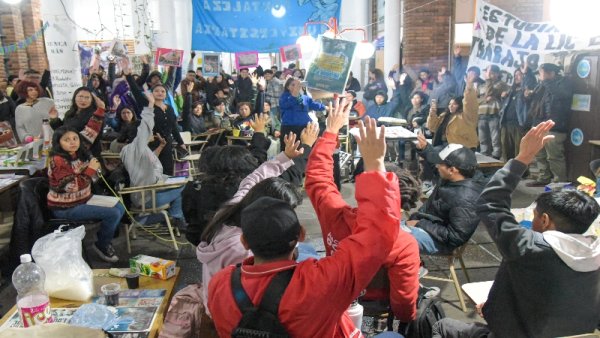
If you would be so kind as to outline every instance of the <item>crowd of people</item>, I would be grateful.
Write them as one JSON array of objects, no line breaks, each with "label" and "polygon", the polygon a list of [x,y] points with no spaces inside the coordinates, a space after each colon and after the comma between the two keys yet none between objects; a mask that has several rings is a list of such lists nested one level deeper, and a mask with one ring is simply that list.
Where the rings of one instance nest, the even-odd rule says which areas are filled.
[{"label": "crowd of people", "polygon": [[[74,91],[70,109],[61,116],[53,104],[48,72],[27,71],[8,79],[10,86],[0,94],[0,118],[11,126],[19,143],[29,143],[42,136],[43,123],[46,119],[54,131],[47,172],[49,183],[47,205],[54,216],[75,221],[97,219],[102,221],[93,250],[106,262],[120,261],[111,242],[126,210],[122,204],[104,208],[86,203],[98,189],[97,175],[107,169],[102,162],[103,143],[120,156],[129,186],[145,186],[161,183],[175,173],[174,153],[186,147],[180,131],[198,135],[213,131],[249,136],[250,142],[224,146],[224,138],[214,139],[203,151],[197,167],[200,174],[183,187],[160,192],[154,198],[134,194],[130,204],[169,204],[168,214],[195,249],[202,268],[201,282],[180,291],[173,300],[161,336],[170,338],[198,332],[202,322],[213,322],[215,333],[226,338],[238,329],[246,311],[239,307],[239,285],[256,307],[266,293],[271,298],[273,280],[286,280],[274,316],[290,337],[358,337],[362,335],[346,312],[353,300],[388,300],[392,314],[406,326],[417,317],[417,299],[422,291],[436,291],[418,282],[422,271],[420,255],[447,255],[466,244],[482,222],[504,257],[482,312],[487,324],[466,324],[447,318],[433,326],[434,337],[548,337],[593,332],[600,317],[600,239],[582,236],[598,215],[600,208],[594,199],[577,191],[546,192],[537,197],[532,230],[521,227],[510,212],[511,194],[533,160],[541,171],[533,186],[567,180],[563,150],[572,88],[555,63],[539,65],[539,79],[527,65],[515,71],[511,86],[502,81],[499,67],[491,65],[484,70],[468,68],[457,47],[452,71],[442,66],[434,77],[428,69],[421,69],[413,80],[404,67],[394,66],[386,76],[380,69],[370,69],[366,85],[350,74],[343,99],[313,100],[304,80],[305,71],[292,64],[285,69],[239,69],[237,73],[204,78],[201,68],[167,67],[164,73],[151,69],[148,58],[142,58],[141,74],[135,74],[128,60],[91,69],[85,85]],[[354,140],[361,153],[361,169],[355,173],[356,208],[345,203],[340,191],[333,154],[339,147],[339,132],[351,124],[360,130]],[[308,243],[294,210],[302,201],[304,188],[321,226],[326,257],[320,257]],[[386,142],[381,117],[403,118],[408,128],[419,133],[416,142]],[[490,179],[479,172],[475,151],[508,162]],[[414,161],[418,156],[429,177],[419,177],[405,168],[407,146]],[[432,180],[433,188],[418,209],[423,178]],[[389,281],[384,288],[371,283],[377,274]],[[274,156],[267,153],[275,145]]]}]

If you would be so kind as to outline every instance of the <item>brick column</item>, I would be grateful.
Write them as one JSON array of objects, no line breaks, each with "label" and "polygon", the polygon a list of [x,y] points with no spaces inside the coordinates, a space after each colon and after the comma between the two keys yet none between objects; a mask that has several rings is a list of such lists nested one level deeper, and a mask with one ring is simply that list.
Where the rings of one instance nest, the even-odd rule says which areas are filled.
[{"label": "brick column", "polygon": [[[5,36],[4,41],[5,45],[9,45],[25,39],[20,8],[17,6],[3,4],[0,7],[0,21],[2,24],[2,32]],[[8,55],[9,56],[8,69],[7,71],[11,74],[18,74],[19,70],[29,68],[26,49],[16,49],[18,50]]]},{"label": "brick column", "polygon": [[8,74],[6,72],[4,63],[3,56],[0,56],[0,79],[6,79],[8,78]]},{"label": "brick column", "polygon": [[416,72],[422,67],[429,68],[432,73],[435,73],[440,66],[448,66],[448,44],[452,37],[451,32],[450,23],[454,24],[454,1],[450,0],[438,1],[424,5],[423,0],[405,0],[404,5],[405,12],[403,25],[404,29],[404,64]]},{"label": "brick column", "polygon": [[488,0],[488,2],[496,6],[517,16],[523,20],[535,22],[543,21],[544,9],[544,0]]},{"label": "brick column", "polygon": [[[41,28],[43,24],[40,9],[41,5],[40,0],[25,0],[21,6],[21,13],[24,32],[25,37],[31,36]],[[43,37],[40,37],[27,48],[27,53],[29,61],[29,68],[37,70],[42,73],[46,69],[48,68],[48,63],[44,43]]]}]

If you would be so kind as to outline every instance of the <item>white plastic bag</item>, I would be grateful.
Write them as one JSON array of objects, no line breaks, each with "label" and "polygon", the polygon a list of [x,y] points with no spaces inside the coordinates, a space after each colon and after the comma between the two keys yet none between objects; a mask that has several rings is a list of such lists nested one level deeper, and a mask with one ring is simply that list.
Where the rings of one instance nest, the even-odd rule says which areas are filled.
[{"label": "white plastic bag", "polygon": [[86,301],[93,295],[93,274],[91,269],[82,258],[82,240],[85,235],[85,229],[83,225],[76,228],[65,232],[58,230],[39,239],[35,243],[32,249],[32,255],[36,263],[42,267],[46,275],[45,285],[45,289],[51,297],[77,301]]}]

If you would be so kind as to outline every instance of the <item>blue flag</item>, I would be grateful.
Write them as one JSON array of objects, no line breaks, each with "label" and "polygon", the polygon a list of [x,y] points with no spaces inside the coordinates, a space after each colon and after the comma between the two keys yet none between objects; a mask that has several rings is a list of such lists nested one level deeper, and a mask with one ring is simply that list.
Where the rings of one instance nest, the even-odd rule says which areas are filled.
[{"label": "blue flag", "polygon": [[[304,23],[308,21],[327,21],[332,17],[339,18],[339,12],[341,0],[276,0],[270,1],[260,0],[227,0],[223,1],[201,0],[192,0],[193,14],[192,49],[196,50],[220,52],[230,52],[257,51],[262,53],[279,52],[280,47],[295,43],[298,37],[304,33]],[[314,36],[327,30],[325,25],[311,25],[307,29]]]}]

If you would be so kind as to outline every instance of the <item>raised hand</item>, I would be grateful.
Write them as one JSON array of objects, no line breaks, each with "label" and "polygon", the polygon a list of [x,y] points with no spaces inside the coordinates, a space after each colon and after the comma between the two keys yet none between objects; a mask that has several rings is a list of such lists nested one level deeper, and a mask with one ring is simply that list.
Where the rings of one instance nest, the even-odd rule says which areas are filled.
[{"label": "raised hand", "polygon": [[113,109],[115,109],[115,110],[119,107],[121,103],[121,99],[120,99],[119,95],[115,95],[113,98]]},{"label": "raised hand", "polygon": [[477,77],[477,75],[473,72],[468,72],[466,77],[466,81],[468,85],[473,85]]},{"label": "raised hand", "polygon": [[94,98],[97,107],[101,109],[105,109],[106,107],[105,102],[101,99],[94,93],[92,91],[93,100]]},{"label": "raised hand", "polygon": [[257,74],[252,74],[250,75],[250,79],[251,81],[253,86],[256,86],[258,82],[258,78]]},{"label": "raised hand", "polygon": [[284,152],[287,157],[291,159],[298,157],[304,153],[304,148],[300,148],[298,151],[298,147],[300,146],[300,141],[296,141],[296,136],[297,135],[292,132],[288,133],[290,134],[284,136],[284,140],[285,146]]},{"label": "raised hand", "polygon": [[394,78],[388,77],[386,81],[388,88],[392,88],[390,89],[395,90],[396,88],[395,81],[392,79]]},{"label": "raised hand", "polygon": [[319,127],[318,123],[313,122],[309,122],[306,127],[302,131],[300,136],[302,144],[305,144],[312,147],[313,145],[316,141],[318,137],[319,131]]},{"label": "raised hand", "polygon": [[53,105],[50,109],[49,113],[49,117],[50,119],[54,119],[58,118],[58,112],[55,106]]},{"label": "raised hand", "polygon": [[255,114],[254,118],[249,121],[251,127],[254,131],[255,132],[264,132],[266,128],[266,126],[270,120],[270,116],[267,114],[261,113],[259,114]]},{"label": "raised hand", "polygon": [[531,163],[535,159],[535,155],[543,148],[545,144],[554,138],[554,135],[547,135],[555,124],[552,120],[547,120],[549,121],[542,122],[528,131],[522,138],[520,144],[520,153],[514,158],[517,160],[527,165]]},{"label": "raised hand", "polygon": [[194,83],[193,81],[189,81],[186,86],[187,93],[191,93],[192,92],[194,87]]},{"label": "raised hand", "polygon": [[428,143],[424,135],[420,130],[417,134],[417,139],[416,148],[420,150],[421,150],[425,149]]},{"label": "raised hand", "polygon": [[142,55],[141,58],[141,62],[144,64],[148,64],[149,62],[149,60],[148,55]]},{"label": "raised hand", "polygon": [[326,131],[331,133],[338,134],[340,129],[348,124],[349,120],[349,113],[352,105],[347,103],[345,98],[343,98],[340,104],[338,99],[334,108],[330,102],[329,104],[329,113],[326,122]]},{"label": "raised hand", "polygon": [[155,100],[155,99],[152,93],[148,92],[144,92],[144,94],[146,98],[148,101],[148,107],[150,108],[154,108]]},{"label": "raised hand", "polygon": [[264,89],[266,89],[265,86],[266,86],[266,82],[264,78],[265,77],[261,77],[259,78],[258,79],[258,86],[259,86]]},{"label": "raised hand", "polygon": [[120,63],[122,70],[123,74],[126,75],[126,76],[131,74],[131,65],[130,60],[126,58],[122,58]]},{"label": "raised hand", "polygon": [[359,131],[359,135],[355,137],[364,161],[364,165],[365,171],[380,171],[385,172],[384,160],[386,149],[386,143],[384,134],[385,132],[385,127],[381,126],[378,133],[377,121],[367,116],[364,121],[359,121],[358,125]]}]

